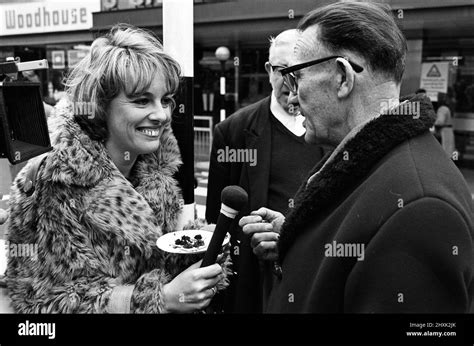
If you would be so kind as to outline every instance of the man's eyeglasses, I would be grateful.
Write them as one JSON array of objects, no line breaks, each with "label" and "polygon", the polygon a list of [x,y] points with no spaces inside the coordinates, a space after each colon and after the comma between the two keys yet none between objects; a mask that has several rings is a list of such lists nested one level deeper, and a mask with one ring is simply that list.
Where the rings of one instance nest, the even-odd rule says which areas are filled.
[{"label": "man's eyeglasses", "polygon": [[283,75],[284,82],[293,94],[296,94],[298,90],[298,86],[296,77],[293,71],[295,71],[311,66],[333,59],[340,58],[347,60],[357,74],[363,71],[363,67],[351,61],[347,58],[342,56],[329,56],[329,57],[318,59],[303,63],[284,68],[278,71]]},{"label": "man's eyeglasses", "polygon": [[280,71],[286,68],[285,66],[277,65],[273,65],[269,63],[270,66],[272,70],[272,72],[282,72]]}]

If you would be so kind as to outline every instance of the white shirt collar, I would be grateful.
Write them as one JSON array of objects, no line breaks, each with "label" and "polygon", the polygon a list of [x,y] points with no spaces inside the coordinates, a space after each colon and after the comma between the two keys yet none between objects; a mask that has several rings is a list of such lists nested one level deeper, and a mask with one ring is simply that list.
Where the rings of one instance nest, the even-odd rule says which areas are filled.
[{"label": "white shirt collar", "polygon": [[297,136],[302,136],[306,131],[302,124],[304,120],[304,116],[300,114],[294,115],[288,114],[278,102],[273,92],[272,93],[271,98],[270,109],[272,113],[280,123],[281,123],[290,131]]}]

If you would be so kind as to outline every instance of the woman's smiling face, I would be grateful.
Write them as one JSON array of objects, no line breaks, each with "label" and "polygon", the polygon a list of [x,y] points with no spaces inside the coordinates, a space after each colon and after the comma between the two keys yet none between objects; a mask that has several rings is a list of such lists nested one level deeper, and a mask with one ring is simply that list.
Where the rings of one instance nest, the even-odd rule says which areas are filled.
[{"label": "woman's smiling face", "polygon": [[106,145],[109,151],[113,151],[116,153],[122,152],[124,157],[129,157],[133,161],[138,155],[151,153],[155,151],[159,148],[161,136],[166,126],[168,126],[171,118],[172,106],[174,103],[172,96],[167,89],[163,74],[156,72],[148,89],[143,93],[139,95],[131,95],[127,96],[123,90],[111,101],[108,109],[107,126],[109,135]]}]

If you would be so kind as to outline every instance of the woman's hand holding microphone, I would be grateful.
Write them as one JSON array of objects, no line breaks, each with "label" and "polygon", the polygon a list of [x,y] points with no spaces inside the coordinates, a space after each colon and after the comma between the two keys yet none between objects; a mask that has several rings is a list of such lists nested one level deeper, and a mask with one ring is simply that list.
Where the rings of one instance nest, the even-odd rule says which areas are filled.
[{"label": "woman's hand holding microphone", "polygon": [[187,313],[202,310],[208,306],[217,291],[217,283],[225,277],[221,267],[218,263],[200,269],[201,261],[195,263],[175,277],[172,281],[164,285],[162,293],[163,303],[166,312],[173,313]]}]

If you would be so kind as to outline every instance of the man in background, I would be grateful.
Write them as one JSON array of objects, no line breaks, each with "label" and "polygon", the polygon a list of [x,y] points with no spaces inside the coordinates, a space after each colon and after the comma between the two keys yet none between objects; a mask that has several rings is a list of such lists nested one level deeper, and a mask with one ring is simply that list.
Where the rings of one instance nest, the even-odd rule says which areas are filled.
[{"label": "man in background", "polygon": [[[305,128],[301,125],[304,119],[293,105],[288,103],[289,89],[284,83],[280,71],[288,65],[299,33],[293,29],[282,32],[275,38],[270,40],[269,61],[264,64],[273,90],[271,95],[238,111],[215,127],[213,145],[211,155],[207,197],[206,220],[211,223],[216,223],[220,210],[221,192],[227,185],[238,185],[245,189],[249,196],[249,202],[246,209],[240,215],[245,215],[252,210],[265,206],[285,214],[293,205],[292,198],[309,171],[323,156],[322,147],[306,144],[304,140]],[[250,245],[250,238],[244,235],[236,224],[231,230],[231,251],[235,274],[232,279],[230,288],[226,291],[224,299],[224,312],[262,312],[262,307],[271,287],[273,262],[259,262]],[[266,240],[268,247],[277,240],[277,233]],[[257,251],[265,252],[265,245]]]}]

